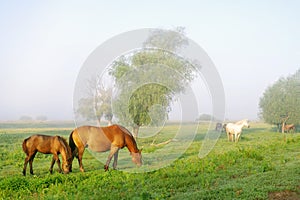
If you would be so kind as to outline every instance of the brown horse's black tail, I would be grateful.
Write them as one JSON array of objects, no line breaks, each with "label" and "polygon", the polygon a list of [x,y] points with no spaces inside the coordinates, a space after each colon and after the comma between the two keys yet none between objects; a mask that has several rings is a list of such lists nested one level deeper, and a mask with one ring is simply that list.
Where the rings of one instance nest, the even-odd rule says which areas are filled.
[{"label": "brown horse's black tail", "polygon": [[69,145],[71,149],[72,155],[72,157],[76,156],[77,158],[77,150],[76,152],[77,148],[74,142],[73,138],[73,134],[74,130],[73,130],[70,135],[69,138]]}]

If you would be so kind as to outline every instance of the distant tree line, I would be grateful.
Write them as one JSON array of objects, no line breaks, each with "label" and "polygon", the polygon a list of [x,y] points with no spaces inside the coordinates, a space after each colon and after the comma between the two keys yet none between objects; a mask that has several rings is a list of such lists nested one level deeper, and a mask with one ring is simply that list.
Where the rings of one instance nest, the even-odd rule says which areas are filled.
[{"label": "distant tree line", "polygon": [[[28,115],[23,115],[18,119],[21,121],[33,121],[34,119],[34,118]],[[40,115],[36,117],[35,120],[40,121],[46,121],[48,119],[47,116],[44,115]]]},{"label": "distant tree line", "polygon": [[202,114],[195,120],[198,121],[218,121],[218,119],[217,119],[213,116],[209,114]]}]

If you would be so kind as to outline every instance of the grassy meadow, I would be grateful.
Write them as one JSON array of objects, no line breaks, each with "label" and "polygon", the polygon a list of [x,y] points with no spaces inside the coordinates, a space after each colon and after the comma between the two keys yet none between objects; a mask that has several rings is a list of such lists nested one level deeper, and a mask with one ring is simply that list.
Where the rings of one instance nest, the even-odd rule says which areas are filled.
[{"label": "grassy meadow", "polygon": [[[121,150],[118,165],[119,170],[110,170],[104,173],[102,160],[106,157],[107,153],[93,153],[85,150],[83,161],[86,172],[81,174],[76,159],[73,163],[73,172],[66,175],[58,173],[56,164],[52,176],[48,171],[51,160],[51,155],[37,154],[33,164],[34,175],[29,175],[29,165],[27,169],[27,177],[22,176],[22,171],[25,155],[22,150],[22,140],[35,133],[54,135],[60,135],[67,138],[74,127],[73,123],[1,123],[0,131],[0,199],[300,199],[300,133],[288,134],[284,135],[275,131],[270,125],[259,123],[252,123],[250,129],[244,129],[240,140],[237,144],[227,141],[226,133],[222,133],[212,151],[205,157],[201,159],[197,156],[207,130],[207,124],[202,124],[196,129],[194,124],[183,124],[181,128],[184,133],[174,141],[168,150],[170,154],[181,148],[183,153],[175,158],[164,157],[162,149],[167,148],[164,142],[174,138],[178,129],[177,124],[170,124],[165,127],[157,134],[150,137],[143,137],[138,140],[139,147],[143,147],[144,159],[144,165],[140,168],[146,172],[140,173],[130,161],[129,151],[125,148]],[[185,133],[187,138],[194,137],[192,143],[185,139]],[[141,136],[146,135],[146,130],[141,129]],[[191,134],[192,130],[196,130],[195,137]],[[169,159],[174,159],[174,162],[165,162]],[[125,171],[131,168],[131,172]]]}]

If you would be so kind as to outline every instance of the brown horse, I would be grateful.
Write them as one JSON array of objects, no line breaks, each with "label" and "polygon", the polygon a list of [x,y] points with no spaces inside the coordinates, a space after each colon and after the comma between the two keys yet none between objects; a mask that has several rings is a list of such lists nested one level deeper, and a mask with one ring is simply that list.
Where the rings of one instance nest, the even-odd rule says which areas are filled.
[{"label": "brown horse", "polygon": [[295,130],[295,125],[293,124],[287,124],[289,125],[284,125],[284,131],[287,132],[291,132],[291,130],[294,134]]},{"label": "brown horse", "polygon": [[62,166],[64,173],[69,173],[70,168],[72,160],[72,155],[71,150],[68,144],[65,139],[59,136],[36,135],[33,135],[23,141],[22,146],[23,150],[26,154],[27,155],[25,159],[23,171],[23,174],[25,177],[26,173],[26,168],[29,161],[30,167],[30,173],[33,174],[33,170],[32,165],[34,158],[37,152],[43,153],[46,154],[53,154],[53,156],[49,172],[51,173],[53,172],[53,167],[56,161],[59,168],[59,172],[62,172],[60,161],[58,155],[61,154],[62,156],[63,162]]},{"label": "brown horse", "polygon": [[98,152],[104,152],[110,150],[108,158],[104,167],[105,171],[107,171],[109,167],[110,161],[114,155],[114,159],[113,168],[116,169],[119,149],[127,147],[132,157],[132,161],[139,166],[142,164],[141,155],[141,151],[137,147],[136,141],[130,132],[125,128],[119,125],[114,125],[106,127],[82,126],[77,128],[71,132],[69,139],[69,143],[72,151],[72,158],[77,157],[80,169],[80,171],[85,172],[82,163],[82,157],[86,146],[93,151]]}]

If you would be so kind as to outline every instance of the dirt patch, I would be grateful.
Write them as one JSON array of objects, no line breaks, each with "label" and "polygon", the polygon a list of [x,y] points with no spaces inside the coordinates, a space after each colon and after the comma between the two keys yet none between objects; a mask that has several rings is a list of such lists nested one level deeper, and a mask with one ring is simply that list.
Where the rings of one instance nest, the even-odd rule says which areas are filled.
[{"label": "dirt patch", "polygon": [[269,200],[300,200],[300,195],[295,192],[287,190],[283,191],[275,192],[270,192],[268,196],[269,198]]}]

